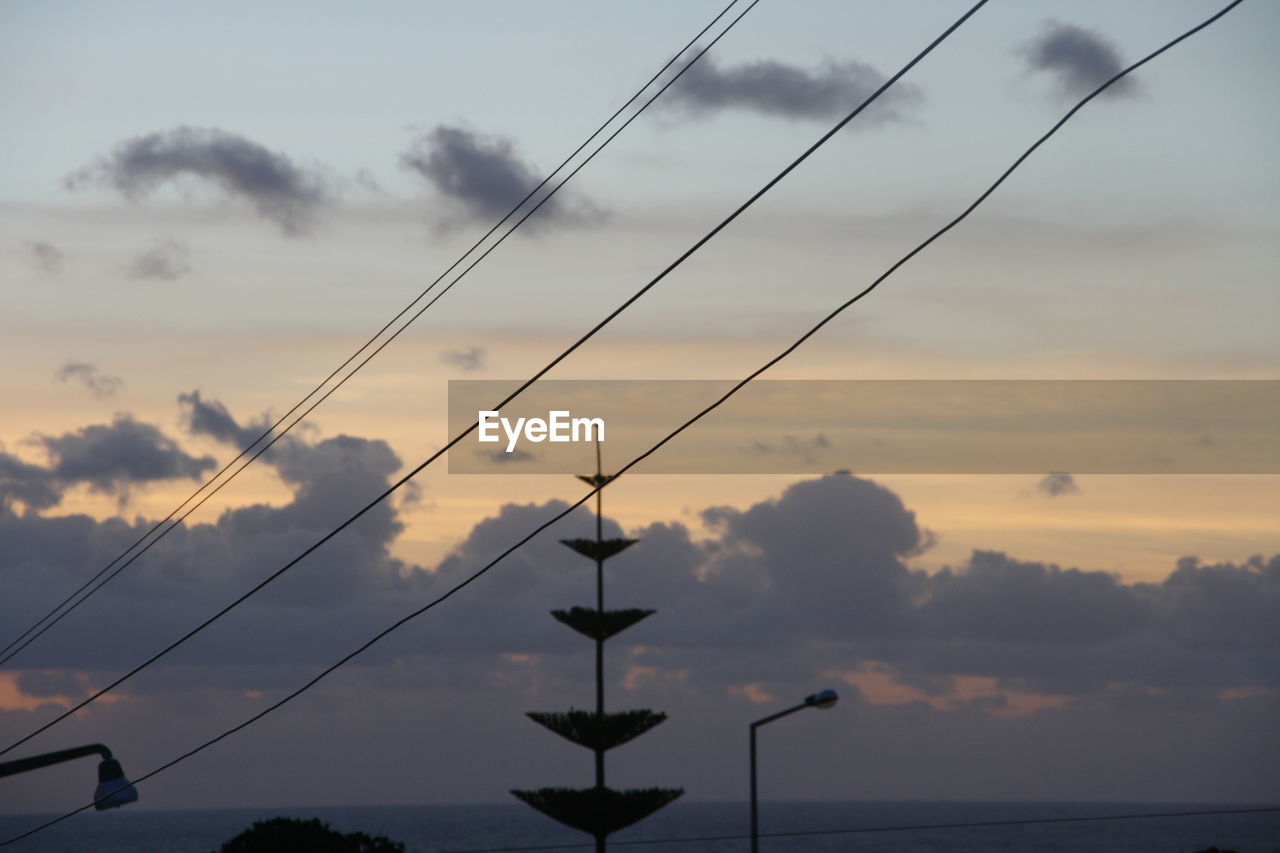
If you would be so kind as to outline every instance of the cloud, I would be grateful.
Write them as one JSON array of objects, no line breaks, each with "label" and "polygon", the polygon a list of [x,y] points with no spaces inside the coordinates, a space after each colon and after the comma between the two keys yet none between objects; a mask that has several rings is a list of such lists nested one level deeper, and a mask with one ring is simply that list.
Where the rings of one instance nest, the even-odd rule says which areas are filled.
[{"label": "cloud", "polygon": [[[1116,576],[977,551],[962,564],[930,574],[909,565],[929,537],[897,494],[875,482],[844,473],[800,481],[750,506],[704,508],[700,535],[675,521],[628,529],[606,516],[603,535],[638,537],[639,543],[606,563],[609,607],[656,607],[658,612],[609,643],[605,663],[611,707],[656,707],[672,714],[632,767],[670,780],[672,753],[684,756],[673,782],[729,792],[737,777],[719,770],[741,747],[738,725],[778,706],[754,704],[752,695],[799,696],[829,684],[841,689],[841,709],[814,719],[817,771],[826,784],[853,785],[860,794],[954,798],[963,790],[1006,799],[1019,789],[1077,799],[1100,789],[1119,799],[1150,792],[1151,779],[1197,780],[1204,787],[1160,787],[1160,796],[1196,799],[1225,779],[1244,801],[1274,788],[1274,761],[1267,761],[1280,678],[1280,556],[1217,564],[1185,559],[1160,583],[1127,583]],[[590,693],[590,645],[546,612],[593,601],[595,566],[557,541],[595,533],[593,516],[580,508],[473,585],[341,670],[281,726],[252,727],[207,758],[218,767],[190,796],[245,796],[243,762],[257,762],[248,797],[295,790],[300,764],[316,742],[342,750],[348,739],[387,761],[370,763],[387,790],[410,790],[384,780],[405,737],[427,737],[423,748],[435,747],[449,787],[421,795],[484,797],[517,781],[484,769],[511,755],[572,781],[580,771],[577,752],[520,727],[522,711],[567,707]],[[119,751],[163,760],[183,748],[164,731],[221,730],[338,656],[470,574],[565,503],[507,503],[476,525],[432,571],[399,562],[389,552],[402,527],[392,506],[375,524],[348,529],[242,607],[124,689],[128,699],[67,720],[67,742],[106,738]],[[381,440],[346,435],[312,442],[286,436],[282,455],[265,455],[292,493],[286,503],[232,506],[212,521],[182,524],[73,618],[26,651],[13,681],[27,698],[82,695],[86,686],[154,652],[157,637],[176,636],[315,541],[338,518],[386,486],[400,462]],[[150,521],[16,513],[0,506],[0,624],[19,624],[147,529]],[[193,395],[201,433],[234,442],[248,430],[222,404]],[[39,712],[0,709],[0,727],[18,734],[34,728]],[[17,466],[14,482],[37,482],[40,472]],[[868,773],[844,773],[855,758]],[[942,760],[955,774],[931,773]]]},{"label": "cloud", "polygon": [[86,482],[95,491],[112,494],[124,494],[131,484],[179,478],[199,479],[203,472],[214,467],[216,463],[212,457],[194,457],[187,454],[171,439],[165,436],[155,426],[134,420],[130,415],[120,413],[110,425],[93,425],[59,436],[41,436],[38,440],[51,457],[50,470],[54,479],[65,482]]},{"label": "cloud", "polygon": [[[292,433],[279,437],[258,463],[273,467],[283,482],[294,490],[294,501],[272,512],[278,524],[317,531],[340,523],[367,501],[387,488],[390,475],[402,467],[399,458],[384,441],[342,435],[311,443]],[[211,437],[237,450],[249,447],[271,427],[268,415],[242,426],[219,400],[204,400],[198,390],[179,396],[178,401],[185,408],[184,417],[189,433]],[[395,506],[386,500],[366,512],[353,528],[360,531],[379,553],[385,552],[402,528]],[[422,494],[411,488],[404,506],[412,506]]]},{"label": "cloud", "polygon": [[[497,221],[539,184],[540,178],[535,170],[520,158],[510,140],[478,134],[463,128],[440,125],[420,137],[401,156],[402,165],[423,177],[465,217],[483,222]],[[542,206],[528,224],[585,224],[602,220],[605,212],[581,198],[559,192]],[[517,217],[546,198],[550,188],[544,187],[525,203]]]},{"label": "cloud", "polygon": [[[747,508],[713,507],[702,510],[705,539],[673,521],[628,530],[606,517],[603,535],[636,537],[640,543],[609,561],[609,599],[613,606],[659,608],[615,649],[647,680],[700,690],[759,689],[779,696],[838,674],[875,673],[873,683],[860,682],[872,701],[888,701],[883,692],[930,697],[939,706],[960,710],[980,700],[982,714],[1061,706],[1066,702],[1118,707],[1134,702],[1213,704],[1226,691],[1280,691],[1280,556],[1206,565],[1188,557],[1161,583],[1127,583],[1112,574],[1018,559],[996,551],[975,551],[965,563],[928,574],[908,562],[932,540],[895,493],[869,480],[843,473],[805,480]],[[157,546],[137,572],[113,587],[111,607],[128,615],[115,643],[96,650],[90,665],[72,645],[52,645],[31,667],[119,667],[157,635],[203,612],[199,602],[233,596],[291,558],[386,488],[401,462],[383,441],[343,435],[311,442],[289,435],[263,457],[293,494],[283,505],[254,504],[227,509],[215,522],[180,526]],[[279,666],[270,677],[287,683],[293,667],[316,665],[463,579],[566,504],[508,504],[481,522],[430,572],[390,556],[404,525],[394,502],[383,502],[253,601],[233,632],[219,632],[191,655],[197,667]],[[403,655],[431,655],[435,665],[460,679],[479,657],[512,654],[539,656],[568,679],[586,680],[569,662],[583,647],[547,611],[591,602],[594,567],[557,540],[594,535],[593,515],[581,508],[519,550],[475,586],[404,635],[373,652],[365,665],[380,666]],[[0,557],[0,583],[17,593],[0,602],[0,621],[21,621],[62,577],[70,579],[97,555],[123,550],[150,522],[15,514],[9,502],[41,509],[57,503],[57,471],[110,484],[112,472],[76,471],[69,458],[46,470],[0,454],[0,538],[11,544]],[[201,405],[198,431],[233,444],[247,432],[220,404],[192,396]]]},{"label": "cloud", "polygon": [[[1196,557],[1187,557],[1180,560],[1175,571],[1153,591],[1154,619],[1161,629],[1186,647],[1206,652],[1252,656],[1264,649],[1280,649],[1280,560],[1280,554],[1269,559],[1257,555],[1241,564],[1224,563],[1204,564]],[[1280,679],[1274,672],[1271,683]]]},{"label": "cloud", "polygon": [[189,250],[184,242],[173,239],[165,239],[156,242],[152,247],[139,254],[134,260],[130,269],[130,276],[135,279],[173,281],[190,273]]},{"label": "cloud", "polygon": [[62,489],[48,469],[25,462],[6,452],[0,450],[0,512],[9,511],[15,501],[21,503],[29,510],[42,510],[55,506],[61,501]]},{"label": "cloud", "polygon": [[[842,116],[852,110],[885,82],[886,78],[872,66],[858,61],[828,62],[811,71],[771,60],[759,60],[730,67],[721,67],[708,54],[691,67],[667,93],[667,105],[683,109],[687,114],[709,114],[728,109],[746,110],[769,116],[790,119],[824,119]],[[902,119],[901,108],[922,99],[919,90],[908,84],[898,83],[882,95],[867,112],[865,119],[879,123]]]},{"label": "cloud", "polygon": [[[1126,67],[1117,49],[1097,32],[1055,21],[1045,23],[1043,34],[1019,50],[1031,71],[1045,71],[1054,76],[1063,95],[1082,96],[1092,91]],[[1137,93],[1137,84],[1133,78],[1128,76],[1115,82],[1103,94],[1109,97],[1118,97]]]},{"label": "cloud", "polygon": [[1037,490],[1051,497],[1055,497],[1067,494],[1077,494],[1080,490],[1071,474],[1056,471],[1045,476],[1037,484]]},{"label": "cloud", "polygon": [[[842,473],[796,483],[776,497],[743,509],[713,506],[700,514],[712,536],[698,542],[678,523],[658,523],[628,532],[606,518],[605,537],[631,535],[640,543],[609,561],[609,600],[617,606],[656,607],[659,613],[636,628],[626,641],[643,645],[631,663],[650,674],[676,674],[687,687],[726,689],[754,682],[779,696],[827,678],[827,673],[875,669],[901,692],[927,690],[955,709],[971,707],[960,687],[982,683],[982,713],[1010,713],[1077,702],[1118,707],[1139,693],[1161,703],[1214,703],[1224,690],[1280,690],[1280,556],[1209,566],[1186,560],[1163,583],[1125,583],[1113,574],[1016,559],[996,551],[975,551],[964,564],[929,574],[908,564],[932,539],[893,492],[868,480]],[[452,632],[458,645],[546,654],[572,648],[549,619],[544,625],[528,614],[586,602],[593,588],[583,564],[556,542],[590,526],[590,515],[574,514],[559,529],[536,539],[485,579],[486,596],[461,599],[436,617],[437,631]],[[436,589],[462,578],[564,504],[552,501],[544,505],[509,505],[477,526],[435,573]]]},{"label": "cloud", "polygon": [[44,273],[51,276],[59,273],[66,258],[66,254],[61,250],[52,244],[44,241],[25,241],[22,246],[29,260]]},{"label": "cloud", "polygon": [[[261,462],[272,466],[284,482],[295,490],[294,502],[274,512],[281,524],[312,529],[337,525],[361,507],[357,501],[368,500],[385,489],[390,475],[401,467],[400,460],[385,442],[343,435],[310,443],[293,434],[282,436],[262,457]],[[247,446],[268,428],[266,416],[258,423],[241,426],[219,401],[203,401],[198,391],[179,396],[179,402],[187,406],[188,429],[194,434],[208,435],[238,450]],[[392,503],[384,501],[365,513],[353,527],[384,551],[402,528]]]},{"label": "cloud", "polygon": [[[1125,704],[1135,695],[1212,703],[1223,690],[1280,690],[1280,557],[1206,566],[1188,559],[1160,584],[1128,584],[1107,573],[1018,560],[997,551],[976,551],[965,564],[928,575],[905,562],[930,540],[897,496],[878,484],[845,474],[797,482],[777,497],[741,510],[719,506],[703,511],[713,536],[699,542],[679,523],[656,523],[630,532],[606,518],[605,536],[632,535],[641,543],[610,561],[610,600],[618,606],[657,607],[660,611],[627,638],[642,645],[630,663],[656,678],[677,674],[688,687],[723,689],[754,683],[767,692],[792,690],[835,673],[876,672],[899,691],[921,691],[959,709],[957,685],[982,680],[989,712],[1008,713],[1002,702],[1061,704],[1062,700]],[[396,506],[385,501],[261,597],[234,639],[210,640],[217,649],[200,665],[317,664],[367,626],[375,629],[459,581],[565,505],[554,500],[543,504],[509,504],[482,522],[430,573],[391,558],[390,547],[403,528]],[[180,597],[211,586],[228,595],[291,558],[385,487],[400,463],[384,442],[350,436],[307,442],[288,436],[266,458],[294,494],[283,506],[252,505],[228,510],[213,524],[200,524],[171,533],[144,575]],[[377,661],[405,654],[437,654],[440,666],[466,668],[476,655],[511,653],[562,656],[580,651],[574,635],[544,614],[591,599],[592,567],[557,540],[593,534],[592,516],[581,509],[514,554],[483,581],[484,595],[460,596],[430,618],[431,628],[378,651]],[[50,577],[66,574],[84,549],[124,547],[135,530],[121,522],[11,516],[9,533],[14,561],[39,552],[38,564],[72,554]],[[302,622],[295,608],[343,611],[340,637],[328,620]],[[154,600],[157,593],[125,584],[116,594]],[[108,655],[98,665],[124,663]]]},{"label": "cloud", "polygon": [[441,362],[468,372],[480,370],[485,366],[487,351],[485,347],[471,347],[466,349],[454,349],[441,351],[439,355]]},{"label": "cloud", "polygon": [[967,564],[959,571],[946,569],[930,578],[926,597],[916,610],[922,635],[962,641],[979,640],[1011,644],[1105,643],[1123,636],[1150,617],[1150,601],[1141,589],[1124,585],[1110,574],[1014,560],[999,552],[975,551]]},{"label": "cloud", "polygon": [[[342,435],[311,443],[292,433],[279,438],[261,458],[261,463],[273,467],[284,483],[295,491],[293,503],[272,512],[281,525],[314,529],[337,525],[386,488],[390,475],[401,467],[401,462],[386,442]],[[178,396],[179,403],[186,407],[185,415],[188,429],[192,434],[209,436],[238,450],[248,446],[268,429],[270,422],[266,415],[256,422],[242,426],[219,400],[205,401],[198,390]],[[354,526],[381,551],[385,551],[403,527],[392,502],[384,501],[366,512]]]},{"label": "cloud", "polygon": [[[178,478],[199,479],[202,473],[216,465],[213,457],[192,457],[152,425],[138,421],[128,414],[118,414],[111,424],[96,424],[57,436],[36,436],[32,442],[45,450],[49,458],[48,465],[30,464],[0,449],[0,507],[10,509],[15,502],[23,504],[28,512],[46,510],[59,504],[66,489],[83,482],[92,490],[125,498],[133,485]],[[60,373],[61,378],[79,377],[91,387],[113,377],[101,377],[90,364],[68,363]]]},{"label": "cloud", "polygon": [[287,235],[297,235],[309,230],[316,212],[329,198],[324,180],[316,170],[301,168],[285,155],[271,150],[244,137],[217,129],[182,126],[166,132],[156,132],[128,139],[117,146],[111,154],[68,176],[65,183],[71,190],[88,183],[109,185],[131,200],[142,199],[163,184],[188,176],[210,181],[228,195],[249,202],[261,216],[275,223]]},{"label": "cloud", "polygon": [[[759,503],[744,511],[726,507],[709,508],[702,513],[703,521],[719,531],[717,552],[703,571],[750,594],[750,602],[738,617],[757,624],[785,626],[793,637],[846,637],[895,629],[906,618],[916,580],[903,562],[927,541],[914,516],[891,491],[873,482],[842,473],[794,484],[775,499]],[[772,630],[765,627],[752,632],[762,641]]]},{"label": "cloud", "polygon": [[[73,667],[97,671],[122,666],[154,644],[155,637],[184,631],[201,618],[210,600],[222,601],[237,595],[313,543],[383,490],[401,463],[385,442],[343,435],[310,443],[289,435],[264,456],[293,494],[284,505],[251,504],[226,509],[215,522],[179,524],[78,618],[109,621],[111,640],[86,649],[74,631],[56,633],[24,655],[23,665],[36,669]],[[205,672],[228,666],[281,666],[270,674],[286,683],[295,675],[291,668],[330,656],[379,625],[403,615],[406,604],[424,598],[426,574],[391,557],[388,548],[403,529],[393,502],[381,503],[244,609],[246,621],[228,632],[214,632],[192,645],[194,658]],[[86,569],[124,550],[153,524],[144,518],[95,520],[83,515],[56,516],[18,515],[5,503],[0,509],[0,583],[22,588],[22,593],[0,599],[0,623],[16,625],[81,577]],[[58,463],[47,470],[26,465],[0,455],[0,493],[26,503],[35,500],[39,477],[78,477],[107,489],[122,481],[200,470],[214,460],[191,460],[151,429],[121,416],[112,428],[91,427],[58,439],[45,439]],[[239,426],[220,403],[199,401],[205,408],[226,414],[226,423],[208,430],[232,439],[252,428]],[[135,448],[141,435],[152,450],[171,450],[163,465]],[[333,612],[353,607],[340,624],[317,616],[317,610]]]},{"label": "cloud", "polygon": [[124,382],[121,378],[101,373],[95,366],[89,363],[71,361],[63,365],[56,374],[56,378],[63,383],[73,379],[77,381],[90,391],[94,396],[100,399],[113,396],[124,386]]},{"label": "cloud", "polygon": [[199,389],[178,396],[178,403],[185,408],[184,415],[185,424],[190,434],[207,436],[242,449],[251,445],[266,431],[271,422],[265,415],[257,422],[241,426],[222,403],[216,400],[206,402],[201,396]]}]

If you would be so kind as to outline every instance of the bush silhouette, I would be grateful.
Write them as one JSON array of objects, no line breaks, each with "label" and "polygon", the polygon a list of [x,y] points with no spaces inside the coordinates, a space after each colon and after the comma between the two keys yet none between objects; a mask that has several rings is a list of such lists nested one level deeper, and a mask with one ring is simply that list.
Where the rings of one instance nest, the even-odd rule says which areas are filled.
[{"label": "bush silhouette", "polygon": [[304,820],[279,817],[256,822],[251,827],[221,846],[219,853],[405,853],[404,843],[391,841],[384,836],[371,837],[363,833],[341,834],[318,819]]}]

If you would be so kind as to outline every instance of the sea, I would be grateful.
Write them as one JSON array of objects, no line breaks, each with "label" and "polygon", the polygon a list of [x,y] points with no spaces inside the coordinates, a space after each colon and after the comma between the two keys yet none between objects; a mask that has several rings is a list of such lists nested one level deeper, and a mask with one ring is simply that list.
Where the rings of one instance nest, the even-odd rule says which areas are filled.
[{"label": "sea", "polygon": [[[773,853],[856,851],[860,853],[1192,853],[1212,848],[1239,853],[1280,853],[1280,812],[1189,817],[1149,817],[1103,820],[1085,818],[1253,808],[1260,805],[1126,803],[912,802],[766,802],[760,808],[760,852]],[[148,810],[127,808],[101,813],[84,813],[4,848],[19,853],[217,853],[221,845],[256,822],[278,816],[323,820],[339,832],[362,832],[403,842],[410,853],[479,853],[594,850],[588,836],[559,825],[521,803],[496,804],[195,810]],[[677,801],[644,821],[610,837],[609,849],[642,853],[711,853],[717,851],[749,852],[749,812],[745,803]],[[50,819],[52,815],[0,815],[0,843]],[[1020,824],[1010,822],[1041,820],[1057,822]],[[959,824],[1002,824],[964,827]]]}]

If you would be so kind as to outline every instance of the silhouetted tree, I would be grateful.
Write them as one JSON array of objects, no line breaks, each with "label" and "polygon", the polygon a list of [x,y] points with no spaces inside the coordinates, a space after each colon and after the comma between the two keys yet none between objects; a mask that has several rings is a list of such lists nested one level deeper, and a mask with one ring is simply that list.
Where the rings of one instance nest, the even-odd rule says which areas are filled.
[{"label": "silhouetted tree", "polygon": [[382,836],[372,837],[360,832],[345,834],[335,831],[318,819],[303,820],[279,817],[256,822],[251,827],[222,845],[219,853],[404,853],[405,845]]},{"label": "silhouetted tree", "polygon": [[[607,836],[642,819],[679,797],[684,789],[674,788],[612,789],[605,785],[605,753],[665,721],[667,714],[646,709],[606,712],[604,697],[604,641],[656,612],[649,609],[606,610],[604,604],[604,562],[639,541],[631,539],[603,539],[602,491],[596,492],[596,538],[561,540],[564,545],[596,564],[596,599],[595,608],[578,606],[551,612],[555,619],[595,642],[596,697],[594,711],[570,709],[566,712],[530,712],[526,715],[544,727],[595,753],[595,787],[579,789],[556,787],[511,791],[513,795],[555,820],[593,836],[597,853],[607,851]],[[602,473],[597,443],[597,474],[578,478],[601,490],[613,477]]]}]

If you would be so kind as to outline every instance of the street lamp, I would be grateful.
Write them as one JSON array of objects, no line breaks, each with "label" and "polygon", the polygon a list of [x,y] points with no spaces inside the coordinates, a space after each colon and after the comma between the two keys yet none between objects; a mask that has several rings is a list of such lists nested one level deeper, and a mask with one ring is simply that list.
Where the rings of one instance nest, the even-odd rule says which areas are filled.
[{"label": "street lamp", "polygon": [[124,775],[120,764],[104,744],[91,744],[70,749],[33,756],[0,764],[0,778],[41,768],[95,754],[102,758],[98,768],[98,782],[94,795],[94,807],[100,811],[125,805],[136,801],[139,797],[136,789]]},{"label": "street lamp", "polygon": [[827,689],[808,696],[799,704],[757,720],[750,725],[750,789],[751,811],[751,853],[758,853],[758,813],[756,732],[758,727],[798,711],[811,707],[827,709],[835,705],[839,697],[834,690]]}]

